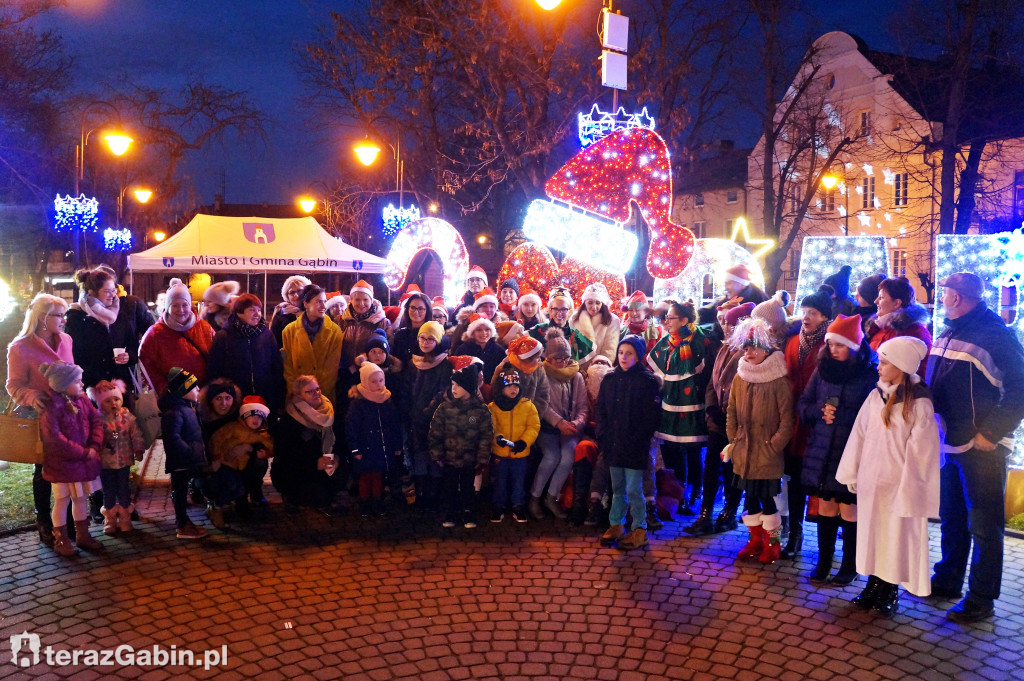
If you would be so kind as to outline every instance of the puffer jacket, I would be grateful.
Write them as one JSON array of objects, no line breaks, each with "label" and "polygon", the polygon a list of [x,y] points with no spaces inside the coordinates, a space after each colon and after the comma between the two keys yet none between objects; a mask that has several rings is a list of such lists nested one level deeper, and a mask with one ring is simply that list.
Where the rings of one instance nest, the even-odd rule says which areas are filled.
[{"label": "puffer jacket", "polygon": [[349,392],[350,401],[345,421],[346,440],[349,446],[353,473],[357,475],[373,472],[386,472],[392,464],[394,453],[402,451],[402,425],[392,398],[380,404],[364,398],[358,391],[355,385]]},{"label": "puffer jacket", "polygon": [[464,355],[479,358],[483,363],[482,373],[485,377],[492,376],[497,367],[506,359],[506,351],[500,346],[493,336],[483,347],[473,340],[468,340],[460,344],[455,350],[454,355],[459,356]]},{"label": "puffer jacket", "polygon": [[243,323],[232,313],[226,327],[217,332],[213,340],[208,363],[208,375],[209,379],[228,378],[239,386],[244,395],[257,395],[263,398],[273,414],[283,408],[285,392],[282,357],[275,336],[264,323],[257,333],[248,332],[240,327]]},{"label": "puffer jacket", "polygon": [[[99,477],[101,467],[100,451],[104,438],[103,419],[89,399],[83,395],[75,399],[71,399],[60,393],[49,391],[49,405],[40,413],[40,435],[43,446],[43,478],[49,482],[56,483],[89,482]],[[87,454],[91,448],[92,455]]]},{"label": "puffer jacket", "polygon": [[[926,308],[915,302],[905,309],[898,310],[888,315],[886,319],[882,320],[883,325],[879,325],[877,315],[871,318],[866,330],[865,335],[872,350],[876,352],[882,343],[892,338],[904,336],[914,337],[924,342],[930,350],[932,343],[932,339],[927,327],[930,322],[930,315]],[[917,373],[922,379],[926,376],[927,357],[921,362]]]},{"label": "puffer jacket", "polygon": [[207,370],[209,355],[214,336],[214,330],[205,320],[197,319],[192,327],[183,333],[177,331],[171,328],[161,319],[147,331],[141,342],[139,357],[158,395],[162,393],[166,386],[168,372],[174,367],[180,367],[197,376],[199,386],[205,385],[208,379]]},{"label": "puffer jacket", "polygon": [[519,369],[521,378],[520,391],[520,396],[530,400],[534,405],[539,414],[546,414],[550,397],[550,387],[546,372],[540,365],[529,374],[515,365],[509,358],[498,365],[491,377],[490,384],[493,394],[498,394],[502,388],[500,375],[506,368],[514,368]]},{"label": "puffer jacket", "polygon": [[661,418],[661,387],[657,378],[640,362],[627,371],[617,367],[606,375],[601,383],[595,407],[595,425],[597,441],[609,466],[636,469],[646,469],[650,458],[650,444]]},{"label": "puffer jacket", "polygon": [[[838,362],[826,354],[821,357],[817,370],[798,402],[797,412],[801,422],[809,425],[811,432],[805,452],[801,480],[810,494],[820,495],[824,492],[847,492],[846,485],[836,482],[835,475],[858,413],[879,379],[873,351],[865,344],[860,354],[847,362]],[[838,402],[832,425],[823,420],[823,409],[828,398],[836,398]]]},{"label": "puffer jacket", "polygon": [[428,439],[430,457],[434,461],[457,467],[485,465],[489,462],[491,446],[494,436],[491,413],[478,396],[472,394],[463,400],[455,399],[449,392],[436,410],[430,424]]},{"label": "puffer jacket", "polygon": [[366,352],[366,344],[376,329],[384,329],[390,344],[393,335],[391,324],[387,318],[380,301],[373,299],[371,313],[367,319],[359,321],[355,318],[351,302],[345,309],[334,321],[340,329],[344,338],[341,351],[340,364],[342,370],[355,371],[355,357]]},{"label": "puffer jacket", "polygon": [[[259,455],[256,450],[262,449],[262,458],[272,458],[274,450],[274,444],[272,438],[266,429],[253,430],[240,420],[235,420],[216,431],[211,438],[211,460],[220,462],[227,467],[240,471],[245,469],[249,462],[251,456]],[[241,451],[244,445],[250,445],[250,451]]]},{"label": "puffer jacket", "polygon": [[575,426],[581,436],[587,423],[589,404],[586,382],[578,364],[574,362],[567,369],[574,367],[578,370],[564,381],[566,370],[560,370],[551,366],[547,361],[541,366],[547,375],[548,395],[547,409],[542,415],[542,431],[552,433],[558,433],[557,424],[563,420]]},{"label": "puffer jacket", "polygon": [[[509,410],[503,410],[494,402],[488,405],[491,412],[494,436],[491,441],[491,450],[497,457],[519,459],[528,457],[532,446],[536,440],[540,430],[540,421],[535,407],[528,399],[519,398],[513,408]],[[508,447],[498,445],[495,438],[499,435],[512,442],[523,440],[527,446],[522,452],[514,452]]]},{"label": "puffer jacket", "polygon": [[784,448],[793,435],[795,422],[793,395],[787,376],[786,362],[781,352],[773,352],[759,365],[750,365],[745,359],[741,359],[731,388],[727,414],[727,434],[730,444],[734,473],[745,480],[769,480],[782,478],[784,470]]},{"label": "puffer jacket", "polygon": [[1011,448],[1014,433],[1024,417],[1024,350],[1011,329],[983,303],[959,318],[945,320],[946,327],[935,341],[928,358],[927,383],[932,392],[936,413],[945,421],[946,435],[943,450],[947,452],[967,452],[975,435],[979,433],[991,442]]},{"label": "puffer jacket", "polygon": [[161,431],[163,439],[165,455],[165,472],[170,473],[179,470],[185,470],[204,467],[207,463],[203,437],[196,410],[195,404],[173,394],[165,393],[157,401],[161,412]]}]

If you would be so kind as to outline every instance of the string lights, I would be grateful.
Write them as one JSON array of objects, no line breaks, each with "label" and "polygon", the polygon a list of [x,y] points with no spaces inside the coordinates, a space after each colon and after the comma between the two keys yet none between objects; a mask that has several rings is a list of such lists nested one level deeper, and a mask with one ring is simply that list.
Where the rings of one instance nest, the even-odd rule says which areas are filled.
[{"label": "string lights", "polygon": [[621,275],[627,271],[632,263],[638,246],[636,235],[616,225],[589,216],[548,201],[535,200],[530,204],[523,226],[523,232],[526,237],[551,248],[570,254],[577,259],[599,269]]},{"label": "string lights", "polygon": [[130,249],[132,245],[132,234],[131,230],[126,228],[120,229],[106,228],[103,233],[104,241],[104,250],[111,251],[122,251]]},{"label": "string lights", "polygon": [[725,285],[727,269],[738,264],[746,265],[751,274],[751,282],[760,288],[764,289],[764,275],[754,255],[730,239],[709,238],[697,240],[693,257],[681,275],[670,279],[655,279],[653,294],[656,301],[671,297],[681,301],[693,300],[695,304],[702,306],[713,300],[726,295]]},{"label": "string lights", "polygon": [[796,296],[798,303],[805,296],[814,292],[824,283],[824,279],[835,273],[844,265],[849,265],[852,269],[850,280],[853,287],[863,279],[877,273],[887,274],[891,271],[889,252],[886,236],[810,236],[804,238],[801,253]]},{"label": "string lights", "polygon": [[546,182],[545,190],[549,197],[623,224],[630,220],[632,204],[636,204],[649,229],[651,246],[647,258],[647,270],[656,278],[672,278],[684,270],[693,254],[695,236],[685,227],[672,223],[670,219],[672,192],[670,156],[664,140],[654,131],[644,128],[633,128],[614,132],[579,152]]},{"label": "string lights", "polygon": [[456,305],[465,290],[465,281],[469,271],[469,255],[462,237],[450,223],[438,218],[427,217],[412,221],[407,227],[398,233],[387,256],[389,265],[383,276],[385,284],[393,291],[402,288],[413,260],[420,252],[428,250],[436,254],[441,264],[443,277],[443,295],[447,305]]},{"label": "string lights", "polygon": [[498,280],[503,281],[509,278],[515,278],[521,285],[526,284],[546,300],[551,288],[557,285],[567,287],[576,301],[580,299],[586,287],[592,283],[603,283],[614,302],[626,296],[625,278],[599,269],[570,256],[565,257],[559,266],[550,250],[545,246],[529,242],[520,245],[508,256],[500,271]]},{"label": "string lights", "polygon": [[388,204],[382,211],[382,232],[385,237],[388,238],[402,230],[410,223],[417,220],[421,217],[420,209],[414,205],[407,207],[396,207],[392,204]]},{"label": "string lights", "polygon": [[655,122],[645,107],[638,113],[627,114],[623,106],[613,113],[601,111],[595,103],[588,114],[578,113],[578,134],[582,147],[586,147],[617,130],[630,129],[640,127],[655,130]]},{"label": "string lights", "polygon": [[61,232],[73,230],[86,231],[96,231],[98,223],[99,205],[97,199],[87,197],[83,194],[75,198],[69,195],[61,197],[58,193],[54,202],[54,231]]}]

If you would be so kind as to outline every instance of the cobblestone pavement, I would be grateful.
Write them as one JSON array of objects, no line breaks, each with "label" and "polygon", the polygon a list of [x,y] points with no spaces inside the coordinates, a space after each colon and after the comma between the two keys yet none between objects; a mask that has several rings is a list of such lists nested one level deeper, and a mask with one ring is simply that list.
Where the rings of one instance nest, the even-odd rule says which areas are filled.
[{"label": "cobblestone pavement", "polygon": [[[850,608],[849,601],[863,585],[816,588],[806,580],[815,549],[813,525],[800,560],[767,566],[735,562],[734,555],[745,541],[743,529],[710,538],[690,538],[680,531],[685,522],[668,522],[647,548],[627,554],[598,547],[596,530],[569,527],[556,521],[489,524],[482,513],[479,528],[446,530],[435,520],[397,509],[389,519],[362,523],[355,513],[330,519],[306,510],[292,518],[273,502],[259,518],[196,542],[176,541],[166,479],[159,452],[148,458],[139,505],[144,520],[130,538],[99,537],[107,551],[62,560],[28,532],[0,539],[0,677],[94,678],[343,679],[676,679],[858,679],[1024,679],[1022,588],[1024,541],[1008,538],[1003,594],[993,621],[964,627],[944,619],[951,602],[904,597],[902,611],[890,622]],[[55,650],[104,650],[127,644],[138,650],[156,645],[196,651],[226,647],[227,660],[215,668],[36,666],[20,669],[12,665],[8,638],[27,630]],[[932,528],[933,560],[937,553],[937,527]],[[198,508],[190,509],[195,521],[205,520]]]}]

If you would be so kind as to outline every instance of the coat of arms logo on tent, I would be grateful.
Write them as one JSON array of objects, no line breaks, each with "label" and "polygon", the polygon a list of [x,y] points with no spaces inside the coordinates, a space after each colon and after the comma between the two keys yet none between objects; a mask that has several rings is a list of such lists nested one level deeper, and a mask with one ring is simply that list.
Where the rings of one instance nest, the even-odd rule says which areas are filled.
[{"label": "coat of arms logo on tent", "polygon": [[175,261],[174,257],[163,257],[162,260],[164,267],[170,268],[174,268],[174,261]]},{"label": "coat of arms logo on tent", "polygon": [[273,223],[242,223],[243,233],[248,241],[258,244],[269,244],[275,240],[275,233]]}]

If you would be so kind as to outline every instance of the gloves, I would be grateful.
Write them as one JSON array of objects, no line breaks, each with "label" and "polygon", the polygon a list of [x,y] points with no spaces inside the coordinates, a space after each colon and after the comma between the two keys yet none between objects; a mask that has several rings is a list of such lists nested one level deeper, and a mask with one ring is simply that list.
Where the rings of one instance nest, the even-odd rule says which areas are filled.
[{"label": "gloves", "polygon": [[517,453],[525,451],[527,447],[527,443],[523,440],[518,440],[511,444],[511,449]]},{"label": "gloves", "polygon": [[852,495],[857,493],[857,485],[854,483],[852,483],[847,485],[848,489]]},{"label": "gloves", "polygon": [[514,447],[514,443],[500,435],[498,435],[495,439],[498,446],[503,447],[512,448]]}]

